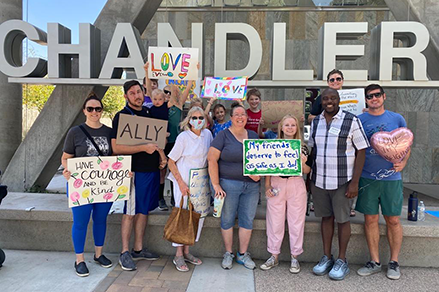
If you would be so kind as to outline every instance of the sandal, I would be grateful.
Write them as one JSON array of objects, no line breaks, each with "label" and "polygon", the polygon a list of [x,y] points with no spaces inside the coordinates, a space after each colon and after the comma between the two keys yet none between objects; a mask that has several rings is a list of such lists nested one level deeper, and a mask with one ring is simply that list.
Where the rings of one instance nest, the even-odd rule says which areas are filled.
[{"label": "sandal", "polygon": [[197,266],[202,264],[202,261],[198,258],[189,253],[184,255],[184,259],[185,261]]},{"label": "sandal", "polygon": [[178,271],[183,272],[188,272],[189,270],[188,266],[186,265],[185,258],[182,256],[175,256],[173,260],[173,263]]}]

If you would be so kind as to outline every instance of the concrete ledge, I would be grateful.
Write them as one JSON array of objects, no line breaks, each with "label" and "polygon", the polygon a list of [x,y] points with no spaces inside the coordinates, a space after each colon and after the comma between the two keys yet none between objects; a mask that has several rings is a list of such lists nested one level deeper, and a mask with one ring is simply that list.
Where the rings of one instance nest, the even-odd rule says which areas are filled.
[{"label": "concrete ledge", "polygon": [[[10,193],[0,207],[0,247],[14,249],[62,251],[73,251],[71,235],[72,214],[68,207],[65,195],[57,194]],[[401,264],[406,266],[439,267],[437,260],[439,253],[439,218],[428,215],[426,222],[412,222],[405,220],[407,211],[404,207],[402,217],[404,239],[400,257]],[[209,216],[205,221],[200,242],[192,248],[194,254],[207,257],[221,257],[224,252],[220,229],[220,220]],[[145,237],[146,245],[152,250],[161,254],[172,255],[175,251],[171,244],[163,239],[163,228],[168,218],[169,212],[153,211],[149,217],[147,233]],[[317,262],[322,254],[322,246],[320,232],[320,220],[312,213],[307,219],[305,228],[304,253],[299,257],[303,262]],[[348,259],[350,263],[363,264],[368,260],[368,250],[364,235],[363,218],[362,214],[357,214],[351,223],[352,235],[348,251]],[[253,234],[249,249],[255,259],[266,259],[269,255],[266,249],[267,240],[266,235],[265,206],[259,206],[254,225]],[[109,214],[105,252],[119,252],[121,247],[120,236],[120,225],[122,213]],[[380,245],[382,261],[387,262],[389,255],[387,239],[381,238]],[[284,238],[281,256],[281,260],[289,260],[288,233]],[[92,227],[90,223],[86,245],[86,251],[93,251]],[[380,234],[385,237],[386,231],[383,218],[380,218]],[[337,255],[338,243],[335,237],[333,245],[333,254]],[[237,228],[235,231],[234,246],[237,247]],[[36,207],[31,211],[25,211],[30,207]]]}]

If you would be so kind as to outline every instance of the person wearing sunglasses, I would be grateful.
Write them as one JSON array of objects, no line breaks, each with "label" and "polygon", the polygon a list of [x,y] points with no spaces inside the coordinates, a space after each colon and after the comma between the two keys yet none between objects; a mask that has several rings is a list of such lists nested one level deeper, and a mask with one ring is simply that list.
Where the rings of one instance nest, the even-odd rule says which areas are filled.
[{"label": "person wearing sunglasses", "polygon": [[[112,154],[111,141],[111,133],[112,129],[102,124],[100,120],[103,110],[103,105],[101,101],[95,94],[91,94],[85,101],[83,105],[83,112],[86,118],[85,123],[70,129],[65,140],[61,161],[64,168],[63,175],[69,181],[71,174],[67,167],[67,159],[77,157],[82,157],[97,156],[101,155],[108,156]],[[76,260],[74,266],[77,275],[82,277],[89,276],[89,271],[84,260],[84,248],[89,220],[92,213],[93,221],[93,233],[95,248],[94,261],[103,267],[108,268],[112,267],[112,262],[102,254],[103,247],[105,239],[107,223],[107,215],[113,203],[94,203],[92,204],[77,206],[71,208],[73,215],[72,236],[74,249],[76,254]],[[90,141],[89,136],[95,141]]]},{"label": "person wearing sunglasses", "polygon": [[[340,70],[334,69],[328,73],[327,77],[327,81],[328,87],[337,90],[343,89],[342,88],[344,81],[343,73]],[[321,97],[321,95],[320,95],[314,100],[312,108],[310,114],[308,117],[308,122],[311,123],[314,118],[319,115],[323,112]]]},{"label": "person wearing sunglasses", "polygon": [[[400,270],[398,262],[398,257],[403,238],[402,229],[400,221],[400,217],[403,203],[403,185],[401,176],[401,172],[404,168],[410,155],[410,150],[401,162],[397,163],[393,163],[389,162],[380,156],[371,146],[366,149],[366,158],[359,184],[360,189],[356,206],[356,210],[364,214],[365,222],[365,233],[370,254],[370,260],[361,268],[356,272],[361,276],[366,276],[381,272],[381,266],[379,254],[379,241],[380,237],[379,226],[379,206],[381,206],[381,212],[386,222],[388,239],[390,248],[390,260],[387,270],[387,278],[396,280],[400,278]],[[386,98],[383,88],[377,84],[370,84],[365,89],[365,96],[369,111],[358,116],[362,123],[369,142],[374,133],[381,131],[389,132],[401,127],[407,127],[405,119],[399,114],[385,109],[384,105]],[[386,171],[387,176],[381,177],[380,174]]]},{"label": "person wearing sunglasses", "polygon": [[[183,131],[178,135],[174,146],[169,154],[169,165],[170,173],[168,177],[173,183],[173,194],[176,206],[180,206],[181,199],[183,201],[183,208],[186,208],[189,194],[189,175],[191,169],[203,168],[207,167],[207,155],[212,139],[212,134],[206,127],[206,116],[202,108],[198,107],[194,107],[189,110],[187,117],[181,122],[180,126]],[[177,270],[183,272],[190,271],[186,262],[196,265],[200,265],[202,261],[189,253],[189,246],[184,246],[180,244],[174,243],[172,245],[177,248],[173,262]],[[198,241],[205,218],[200,218],[196,240]]]}]

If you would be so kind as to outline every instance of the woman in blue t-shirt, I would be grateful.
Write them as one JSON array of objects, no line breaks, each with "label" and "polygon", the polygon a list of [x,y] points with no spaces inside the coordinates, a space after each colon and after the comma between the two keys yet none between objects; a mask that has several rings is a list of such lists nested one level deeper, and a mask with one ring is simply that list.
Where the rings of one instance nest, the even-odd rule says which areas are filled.
[{"label": "woman in blue t-shirt", "polygon": [[209,174],[216,198],[224,198],[221,219],[221,230],[226,252],[223,257],[222,266],[225,269],[231,269],[234,257],[232,249],[233,239],[233,227],[235,223],[236,214],[238,214],[239,236],[240,248],[237,254],[237,262],[250,269],[255,269],[255,264],[247,251],[248,245],[252,234],[253,222],[255,216],[259,198],[259,176],[243,176],[243,139],[258,139],[258,135],[253,131],[244,129],[247,122],[247,113],[243,106],[239,104],[231,108],[231,127],[218,133],[218,134],[212,142],[208,155]]}]

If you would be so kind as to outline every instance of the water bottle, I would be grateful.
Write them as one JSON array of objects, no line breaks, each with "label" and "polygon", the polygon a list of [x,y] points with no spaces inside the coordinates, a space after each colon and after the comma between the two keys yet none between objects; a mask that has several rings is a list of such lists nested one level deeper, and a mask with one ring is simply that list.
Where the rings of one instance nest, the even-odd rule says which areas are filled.
[{"label": "water bottle", "polygon": [[271,191],[275,197],[276,196],[279,194],[280,190],[276,188],[272,188]]},{"label": "water bottle", "polygon": [[418,217],[417,213],[418,207],[418,202],[417,193],[415,192],[413,192],[410,196],[408,200],[408,220],[413,221],[417,221]]},{"label": "water bottle", "polygon": [[425,221],[425,206],[423,201],[420,201],[418,208],[418,220],[421,221]]}]

